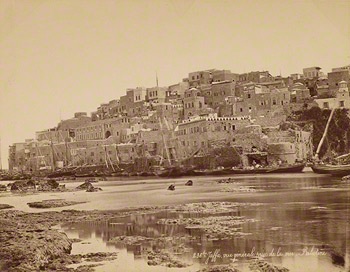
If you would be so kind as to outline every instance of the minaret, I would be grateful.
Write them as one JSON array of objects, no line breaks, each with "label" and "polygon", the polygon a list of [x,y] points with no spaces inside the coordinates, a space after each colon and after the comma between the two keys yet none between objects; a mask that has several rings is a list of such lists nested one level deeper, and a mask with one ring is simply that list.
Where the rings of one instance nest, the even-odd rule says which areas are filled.
[{"label": "minaret", "polygon": [[156,86],[159,87],[158,80],[158,76],[156,71]]}]

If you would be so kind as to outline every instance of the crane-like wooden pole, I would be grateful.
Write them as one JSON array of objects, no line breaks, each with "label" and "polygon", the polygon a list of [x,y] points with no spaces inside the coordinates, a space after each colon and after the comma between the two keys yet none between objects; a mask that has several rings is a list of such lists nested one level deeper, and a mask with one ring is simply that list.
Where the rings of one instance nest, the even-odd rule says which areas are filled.
[{"label": "crane-like wooden pole", "polygon": [[332,118],[336,109],[335,106],[332,110],[326,125],[325,130],[321,139],[319,143],[318,147],[316,151],[315,158],[317,161],[319,158],[319,153],[321,149],[323,143],[326,137],[329,126]]}]

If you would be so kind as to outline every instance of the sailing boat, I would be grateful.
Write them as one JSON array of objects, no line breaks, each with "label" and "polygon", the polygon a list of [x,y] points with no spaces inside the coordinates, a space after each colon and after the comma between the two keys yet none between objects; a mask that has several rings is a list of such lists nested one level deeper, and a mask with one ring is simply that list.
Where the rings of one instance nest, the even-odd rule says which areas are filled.
[{"label": "sailing boat", "polygon": [[[320,174],[330,174],[333,176],[342,177],[350,174],[350,164],[344,165],[335,165],[318,163],[317,164],[313,164],[311,167],[314,172]],[[315,159],[317,162],[319,159],[319,153],[321,149],[323,143],[326,137],[327,132],[332,118],[336,109],[337,108],[333,108],[330,115],[326,125],[325,130],[319,144],[316,152]]]}]

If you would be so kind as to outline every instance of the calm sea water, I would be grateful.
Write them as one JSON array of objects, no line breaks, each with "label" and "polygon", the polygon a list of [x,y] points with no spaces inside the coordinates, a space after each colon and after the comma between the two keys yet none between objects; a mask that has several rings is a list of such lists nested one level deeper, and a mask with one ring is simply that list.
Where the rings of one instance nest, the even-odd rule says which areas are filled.
[{"label": "calm sea water", "polygon": [[[250,258],[236,255],[244,253],[265,254],[265,260],[275,265],[285,267],[295,272],[328,271],[350,271],[350,184],[337,178],[308,173],[298,174],[251,176],[235,176],[236,185],[218,184],[213,177],[191,178],[194,182],[194,187],[183,186],[187,179],[144,181],[136,181],[124,183],[102,182],[103,193],[91,195],[91,202],[82,207],[88,209],[93,206],[99,209],[115,207],[121,208],[132,206],[152,204],[156,205],[216,201],[225,201],[241,203],[236,210],[227,215],[240,216],[246,219],[255,219],[239,225],[241,235],[223,236],[216,239],[208,238],[203,230],[186,229],[184,225],[161,225],[156,222],[162,218],[210,217],[215,215],[196,213],[186,214],[178,212],[164,211],[151,214],[139,214],[102,222],[82,222],[74,224],[64,224],[59,227],[71,238],[78,238],[84,241],[73,244],[73,254],[104,251],[111,252],[118,252],[118,259],[106,263],[102,266],[96,267],[96,271],[195,271],[208,265],[227,264],[231,263],[235,254],[237,257],[234,263],[240,271],[250,271],[249,266]],[[175,245],[180,245],[187,250],[175,256],[181,260],[192,265],[185,268],[167,268],[163,266],[148,266],[146,257],[141,253],[146,249],[159,249],[171,252]],[[118,236],[140,236],[152,238],[172,237],[172,243],[156,239],[134,245],[125,245],[121,243],[111,243],[112,238]],[[229,186],[242,188],[237,192],[222,192]],[[167,191],[166,187],[171,183],[176,183],[176,191]],[[203,253],[216,252],[215,256],[199,254]],[[255,202],[261,205],[248,205]]]}]

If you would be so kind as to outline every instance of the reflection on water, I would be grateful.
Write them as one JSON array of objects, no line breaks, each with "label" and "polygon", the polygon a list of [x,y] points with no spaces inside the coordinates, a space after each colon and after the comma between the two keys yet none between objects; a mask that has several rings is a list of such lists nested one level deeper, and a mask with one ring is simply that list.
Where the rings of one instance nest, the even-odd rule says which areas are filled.
[{"label": "reflection on water", "polygon": [[[240,231],[238,235],[213,237],[208,235],[202,228],[188,229],[183,225],[169,224],[157,224],[158,219],[167,218],[173,219],[182,218],[201,218],[213,216],[213,214],[191,213],[185,213],[170,211],[162,211],[151,214],[137,214],[103,222],[83,222],[72,224],[65,224],[61,226],[70,238],[81,238],[83,242],[73,244],[73,254],[78,253],[102,251],[118,251],[118,259],[101,267],[97,267],[95,271],[116,271],[121,268],[125,271],[196,271],[207,264],[227,264],[233,261],[235,253],[237,257],[235,263],[237,268],[243,271],[250,271],[249,266],[251,258],[238,256],[239,253],[268,254],[264,259],[274,264],[285,267],[295,272],[306,271],[322,271],[326,272],[339,271],[350,272],[350,234],[349,223],[350,200],[349,183],[323,178],[300,177],[296,176],[281,178],[242,178],[237,180],[240,185],[253,186],[264,191],[256,194],[253,202],[260,200],[264,205],[245,205],[246,199],[242,200],[235,196],[233,201],[241,203],[235,211],[220,214],[220,216],[239,216],[248,219],[256,220],[244,222],[239,226]],[[160,266],[149,266],[145,256],[141,253],[147,250],[167,250],[184,261],[193,265],[186,268],[168,268]],[[131,245],[112,241],[117,236],[138,236],[154,238]],[[216,252],[220,255],[215,259],[199,253]],[[178,252],[179,247],[186,250]]]}]

